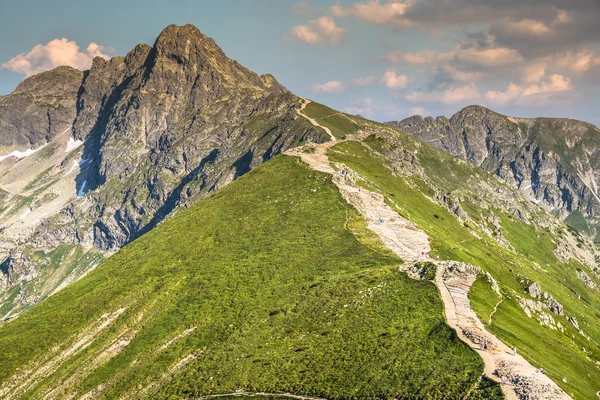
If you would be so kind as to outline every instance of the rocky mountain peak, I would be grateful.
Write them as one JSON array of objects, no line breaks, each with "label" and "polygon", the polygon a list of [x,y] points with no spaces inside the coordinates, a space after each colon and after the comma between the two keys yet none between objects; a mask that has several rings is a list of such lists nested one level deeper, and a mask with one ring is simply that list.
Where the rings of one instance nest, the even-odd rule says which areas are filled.
[{"label": "rocky mountain peak", "polygon": [[50,91],[59,92],[63,89],[62,85],[76,84],[80,84],[83,78],[83,72],[69,66],[60,66],[51,70],[40,73],[29,77],[23,80],[17,87],[13,93],[33,92],[41,94]]},{"label": "rocky mountain peak", "polygon": [[595,236],[600,226],[600,176],[599,169],[600,137],[598,128],[586,122],[563,118],[517,118],[502,115],[481,106],[474,105],[463,108],[448,119],[442,117],[434,118],[411,117],[399,122],[389,122],[388,124],[432,145],[484,168],[525,192],[532,201],[575,225],[588,235]]}]

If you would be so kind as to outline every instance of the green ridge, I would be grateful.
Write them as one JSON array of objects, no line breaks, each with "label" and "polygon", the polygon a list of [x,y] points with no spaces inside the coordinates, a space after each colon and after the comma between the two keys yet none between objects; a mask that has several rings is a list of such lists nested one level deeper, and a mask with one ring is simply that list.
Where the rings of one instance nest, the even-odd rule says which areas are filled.
[{"label": "green ridge", "polygon": [[[13,381],[15,373],[31,376],[42,361],[48,367],[18,398],[39,398],[50,391],[59,398],[100,388],[98,395],[110,398],[192,398],[202,394],[230,393],[242,388],[250,392],[293,393],[332,398],[460,398],[473,390],[483,370],[483,361],[444,323],[442,302],[432,282],[411,280],[398,269],[399,259],[381,247],[354,210],[347,205],[327,175],[314,172],[295,158],[279,156],[168,220],[144,236],[123,248],[91,273],[0,329],[0,380],[4,386]],[[96,332],[88,346],[85,337],[119,308],[125,310],[107,327]],[[67,352],[63,362],[52,363]]]},{"label": "green ridge", "polygon": [[[511,215],[504,214],[498,210],[490,210],[500,219],[502,232],[515,249],[515,253],[500,245],[483,232],[475,231],[479,238],[470,233],[476,228],[461,223],[443,207],[432,201],[431,183],[450,193],[467,198],[477,198],[480,194],[469,179],[477,178],[489,185],[504,185],[500,181],[478,168],[435,149],[397,131],[397,136],[385,140],[369,137],[363,143],[347,142],[336,145],[329,152],[330,160],[346,164],[368,180],[364,187],[384,194],[388,203],[401,215],[414,222],[430,236],[432,250],[431,255],[472,264],[490,272],[513,300],[502,302],[494,316],[490,330],[511,347],[516,345],[533,365],[545,368],[551,378],[576,399],[591,399],[600,388],[600,371],[594,360],[600,360],[600,327],[597,322],[600,299],[599,293],[586,288],[576,275],[576,269],[582,266],[573,260],[567,264],[561,263],[552,252],[554,247],[552,234],[542,229],[538,230]],[[553,314],[554,319],[564,327],[564,333],[541,326],[536,320],[529,317],[515,303],[514,296],[526,297],[522,281],[527,279],[536,280],[565,307],[565,315],[575,316],[591,340],[587,340],[563,317]],[[409,150],[416,155],[430,183],[423,182],[420,178],[394,174],[388,166],[390,162],[381,152],[392,154],[398,149]],[[476,292],[473,297],[473,306],[481,320],[488,321],[491,303]],[[480,211],[476,205],[465,200],[462,204],[469,215],[474,218]],[[540,218],[550,216],[541,213]]]}]

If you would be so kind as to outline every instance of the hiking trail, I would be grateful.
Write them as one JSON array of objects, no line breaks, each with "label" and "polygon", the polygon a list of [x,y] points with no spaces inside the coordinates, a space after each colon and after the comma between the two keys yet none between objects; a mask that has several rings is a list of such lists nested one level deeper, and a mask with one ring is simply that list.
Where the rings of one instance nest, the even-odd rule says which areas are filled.
[{"label": "hiking trail", "polygon": [[[434,282],[438,288],[444,304],[445,314],[448,325],[455,329],[460,339],[480,354],[484,362],[484,375],[497,382],[501,382],[499,375],[510,376],[517,374],[522,380],[517,384],[508,383],[501,385],[507,400],[515,400],[523,398],[545,400],[572,399],[558,385],[526,360],[519,354],[513,354],[513,350],[503,343],[494,335],[487,331],[471,307],[468,294],[478,274],[454,274],[449,266],[454,261],[437,261],[420,255],[424,252],[426,256],[430,250],[429,238],[426,233],[413,223],[402,217],[385,203],[385,199],[383,195],[359,187],[355,181],[362,179],[357,173],[345,166],[343,175],[331,166],[326,151],[334,145],[345,140],[319,144],[310,144],[286,151],[285,154],[298,157],[314,170],[332,175],[332,181],[339,189],[341,194],[348,203],[355,207],[367,222],[369,229],[376,233],[384,244],[405,262],[401,268],[408,272],[415,261],[428,261],[436,264],[437,270]],[[479,350],[479,342],[485,337],[489,344],[488,351]],[[346,140],[356,140],[359,138],[351,137]]]},{"label": "hiking trail", "polygon": [[310,117],[303,112],[307,105],[311,103],[311,100],[301,98],[301,105],[300,109],[297,109],[297,113],[302,117],[308,120],[314,126],[319,127],[325,131],[330,137],[331,141],[335,142],[336,140],[335,136],[333,135],[331,130],[327,127],[321,125],[314,119]]}]

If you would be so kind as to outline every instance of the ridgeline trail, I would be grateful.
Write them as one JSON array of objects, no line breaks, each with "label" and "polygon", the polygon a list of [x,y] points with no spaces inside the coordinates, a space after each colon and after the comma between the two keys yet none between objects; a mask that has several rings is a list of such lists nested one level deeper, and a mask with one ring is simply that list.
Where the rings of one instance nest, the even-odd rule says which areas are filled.
[{"label": "ridgeline trail", "polygon": [[[402,217],[387,204],[383,195],[357,186],[356,181],[362,179],[356,172],[345,166],[340,166],[345,173],[338,172],[330,163],[326,151],[336,144],[348,140],[361,140],[361,134],[351,135],[344,140],[335,140],[328,129],[298,110],[299,115],[309,120],[312,124],[320,127],[332,136],[332,141],[320,144],[310,144],[286,151],[286,155],[299,157],[314,170],[332,175],[332,181],[339,189],[341,194],[348,203],[355,207],[367,222],[369,229],[376,233],[384,244],[405,262],[400,268],[408,272],[416,261],[428,261],[436,264],[437,270],[434,282],[438,288],[444,305],[446,321],[457,333],[460,339],[480,354],[485,364],[484,375],[497,382],[501,382],[500,374],[508,378],[502,388],[507,400],[516,400],[528,395],[530,399],[551,400],[572,399],[556,383],[521,356],[499,340],[496,336],[487,331],[472,308],[468,296],[470,289],[478,274],[458,275],[454,274],[446,267],[447,261],[438,261],[426,257],[430,250],[429,238],[426,233],[413,223]],[[487,351],[479,350],[479,342],[480,338],[486,338],[489,345]],[[521,383],[516,385],[511,384],[509,377],[516,374],[521,379]],[[303,99],[301,111],[309,101]]]}]

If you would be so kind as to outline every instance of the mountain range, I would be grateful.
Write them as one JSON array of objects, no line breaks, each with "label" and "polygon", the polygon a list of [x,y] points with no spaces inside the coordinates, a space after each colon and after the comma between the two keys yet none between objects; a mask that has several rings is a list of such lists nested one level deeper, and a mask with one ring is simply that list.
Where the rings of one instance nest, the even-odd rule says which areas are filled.
[{"label": "mountain range", "polygon": [[381,398],[432,399],[591,399],[600,391],[600,250],[596,242],[595,126],[574,120],[510,118],[478,106],[467,107],[449,119],[412,117],[404,121],[382,124],[338,111],[292,94],[270,75],[259,76],[227,57],[215,43],[190,24],[163,29],[153,46],[138,44],[126,57],[96,58],[88,72],[62,67],[26,78],[12,94],[0,98],[0,243],[5,261],[0,266],[0,398],[31,398],[213,398],[256,397],[315,399]]},{"label": "mountain range", "polygon": [[438,118],[414,116],[401,121],[390,121],[387,125],[400,129],[429,144],[481,167],[499,177],[520,190],[533,201],[584,234],[593,238],[597,238],[600,219],[599,165],[600,155],[600,129],[596,126],[585,122],[563,118],[516,118],[502,115],[480,106],[469,106],[454,114],[450,119],[443,117]]}]

